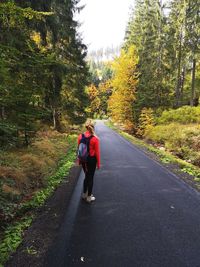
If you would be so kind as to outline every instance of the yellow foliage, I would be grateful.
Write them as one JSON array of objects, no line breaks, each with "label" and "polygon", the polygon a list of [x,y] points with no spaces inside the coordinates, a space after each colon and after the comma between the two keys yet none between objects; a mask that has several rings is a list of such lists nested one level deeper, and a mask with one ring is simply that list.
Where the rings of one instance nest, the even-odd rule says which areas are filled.
[{"label": "yellow foliage", "polygon": [[102,83],[99,84],[99,92],[102,93],[109,93],[110,92],[112,87],[112,83],[111,80],[107,80],[106,82]]},{"label": "yellow foliage", "polygon": [[95,85],[91,84],[93,85],[90,85],[89,88],[88,86],[86,90],[88,94],[90,100],[94,100],[98,95],[99,91],[98,93],[98,90]]},{"label": "yellow foliage", "polygon": [[31,35],[31,39],[35,42],[38,47],[40,47],[41,43],[41,36],[39,32],[33,31]]},{"label": "yellow foliage", "polygon": [[153,110],[150,108],[143,108],[140,115],[139,119],[139,123],[137,131],[137,135],[141,137],[145,136],[151,129],[154,125],[154,121]]},{"label": "yellow foliage", "polygon": [[138,56],[137,58],[135,47],[132,45],[126,53],[123,49],[121,52],[121,55],[117,58],[115,60],[113,64],[114,76],[111,82],[113,88],[113,92],[108,102],[108,106],[110,114],[113,120],[117,122],[122,123],[130,129],[130,125],[133,129],[134,121],[133,110],[133,106],[135,98],[135,92],[138,79],[137,80],[138,75],[136,69],[138,62]]},{"label": "yellow foliage", "polygon": [[134,130],[134,125],[133,121],[129,121],[127,119],[124,123],[124,127],[125,131],[130,132],[132,132],[133,128]]},{"label": "yellow foliage", "polygon": [[87,93],[89,97],[90,101],[90,105],[87,110],[89,112],[93,113],[93,114],[99,111],[100,105],[101,105],[101,101],[99,97],[99,91],[96,87],[96,86],[92,84],[91,86],[87,87]]}]

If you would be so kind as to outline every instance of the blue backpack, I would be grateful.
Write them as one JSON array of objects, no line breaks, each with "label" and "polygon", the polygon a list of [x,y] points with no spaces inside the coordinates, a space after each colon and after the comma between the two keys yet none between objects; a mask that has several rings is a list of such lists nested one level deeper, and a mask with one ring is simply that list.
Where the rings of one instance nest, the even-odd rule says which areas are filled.
[{"label": "blue backpack", "polygon": [[90,141],[93,136],[87,137],[86,138],[84,134],[82,134],[82,139],[81,137],[80,143],[78,147],[78,158],[80,161],[81,162],[86,162],[88,161],[89,151],[89,147]]}]

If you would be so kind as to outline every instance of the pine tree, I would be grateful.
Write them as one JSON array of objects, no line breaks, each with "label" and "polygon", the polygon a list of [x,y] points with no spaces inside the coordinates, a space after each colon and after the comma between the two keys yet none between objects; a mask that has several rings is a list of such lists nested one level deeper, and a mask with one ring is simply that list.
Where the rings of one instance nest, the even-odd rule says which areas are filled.
[{"label": "pine tree", "polygon": [[30,8],[22,8],[16,5],[12,2],[0,3],[0,22],[2,26],[1,31],[0,45],[1,59],[1,67],[0,76],[3,81],[1,85],[0,99],[1,115],[1,126],[0,128],[1,142],[6,142],[8,136],[12,137],[14,134],[13,140],[23,134],[25,143],[29,144],[28,136],[28,132],[33,131],[34,129],[32,121],[37,119],[39,115],[39,110],[32,104],[34,96],[41,93],[41,89],[37,80],[42,69],[41,65],[42,57],[38,52],[34,43],[30,38],[30,30],[28,26],[28,22],[33,21],[40,21],[47,14],[42,12],[38,12]]},{"label": "pine tree", "polygon": [[175,97],[174,106],[178,107],[185,104],[188,104],[187,87],[188,74],[191,69],[191,84],[190,88],[191,93],[190,100],[190,104],[193,106],[196,98],[195,93],[196,90],[195,85],[196,63],[199,57],[199,22],[199,8],[198,1],[180,0],[172,0],[170,7],[170,12],[168,24],[168,29],[166,33],[167,37],[167,61],[169,65],[170,73],[170,77],[169,81],[174,89],[174,93]]},{"label": "pine tree", "polygon": [[189,54],[190,61],[192,66],[191,85],[191,90],[190,105],[194,107],[196,95],[195,89],[196,71],[196,64],[198,59],[200,59],[199,55],[200,53],[200,5],[198,0],[188,0],[187,2],[186,17],[186,41]]},{"label": "pine tree", "polygon": [[0,135],[5,142],[8,131],[10,131],[9,138],[16,137],[17,139],[24,135],[25,144],[28,144],[33,131],[36,131],[36,121],[40,120],[47,121],[52,120],[55,129],[61,130],[61,121],[62,114],[66,116],[70,122],[77,123],[84,120],[87,97],[85,91],[85,86],[87,82],[88,69],[85,60],[87,49],[81,40],[77,33],[77,23],[73,20],[73,15],[76,10],[77,1],[73,0],[67,0],[63,1],[55,0],[50,1],[16,0],[14,1],[3,1],[0,5],[0,22],[2,26],[1,30],[0,43],[1,62],[0,63],[0,77],[2,81],[0,88]]},{"label": "pine tree", "polygon": [[166,33],[167,37],[167,61],[169,65],[170,75],[168,86],[171,86],[174,93],[175,98],[173,102],[174,102],[174,107],[178,107],[182,105],[183,99],[183,91],[184,85],[187,66],[187,54],[185,41],[186,29],[185,21],[186,19],[186,8],[187,4],[185,0],[180,0],[176,1],[172,1],[170,7],[170,13],[168,23],[168,28]]},{"label": "pine tree", "polygon": [[166,24],[166,20],[163,9],[162,1],[154,0],[137,0],[136,5],[129,23],[127,30],[125,42],[125,48],[129,47],[132,43],[136,46],[139,58],[138,70],[140,74],[138,86],[137,85],[136,102],[135,106],[137,109],[139,114],[140,110],[144,107],[158,108],[160,106],[169,106],[169,91],[166,85],[167,71],[164,60],[165,54],[165,40],[164,31]]}]

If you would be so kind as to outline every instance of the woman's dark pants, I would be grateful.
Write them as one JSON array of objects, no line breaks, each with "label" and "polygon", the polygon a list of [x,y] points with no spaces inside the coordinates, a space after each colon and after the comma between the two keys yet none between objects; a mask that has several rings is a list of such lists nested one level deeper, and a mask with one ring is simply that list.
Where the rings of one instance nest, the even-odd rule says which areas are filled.
[{"label": "woman's dark pants", "polygon": [[93,184],[93,180],[96,168],[96,166],[97,162],[96,157],[89,157],[87,163],[82,163],[82,166],[85,173],[85,177],[83,185],[83,192],[86,193],[88,192],[88,196],[91,196],[92,192]]}]

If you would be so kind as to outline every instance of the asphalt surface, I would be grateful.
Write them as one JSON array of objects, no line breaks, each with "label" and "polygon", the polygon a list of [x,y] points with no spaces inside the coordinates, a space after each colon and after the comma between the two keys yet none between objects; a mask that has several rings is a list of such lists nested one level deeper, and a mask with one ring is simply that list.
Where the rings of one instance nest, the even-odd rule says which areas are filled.
[{"label": "asphalt surface", "polygon": [[102,165],[100,170],[95,172],[94,193],[96,200],[93,204],[88,204],[81,200],[81,194],[83,178],[83,173],[81,174],[73,195],[62,226],[52,248],[49,251],[46,261],[46,267],[77,267],[81,266],[94,267],[152,267],[156,266],[163,267],[200,267],[200,195],[177,177],[159,164],[151,159],[136,147],[105,126],[102,122],[97,122],[96,132],[100,139]]}]

